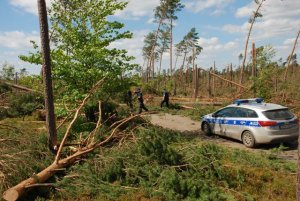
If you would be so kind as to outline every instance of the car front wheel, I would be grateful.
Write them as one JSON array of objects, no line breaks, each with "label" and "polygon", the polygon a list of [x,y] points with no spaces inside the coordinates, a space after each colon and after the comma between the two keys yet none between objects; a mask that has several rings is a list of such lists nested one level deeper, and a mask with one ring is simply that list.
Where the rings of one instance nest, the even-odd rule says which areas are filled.
[{"label": "car front wheel", "polygon": [[251,148],[255,147],[256,144],[255,139],[253,135],[250,131],[245,131],[242,136],[242,141],[245,146],[249,148]]},{"label": "car front wheel", "polygon": [[212,134],[210,126],[207,122],[204,122],[202,125],[202,130],[205,134],[206,135],[211,135]]}]

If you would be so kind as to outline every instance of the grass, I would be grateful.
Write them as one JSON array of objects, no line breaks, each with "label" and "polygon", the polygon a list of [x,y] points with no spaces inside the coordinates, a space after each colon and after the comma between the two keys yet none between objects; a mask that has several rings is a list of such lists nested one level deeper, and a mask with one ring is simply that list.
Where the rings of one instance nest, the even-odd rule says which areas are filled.
[{"label": "grass", "polygon": [[[47,189],[38,189],[28,200],[32,198],[39,200],[51,199],[56,200],[169,200],[281,200],[295,200],[295,182],[290,182],[296,180],[296,164],[274,158],[270,159],[268,155],[258,154],[236,149],[229,149],[205,142],[196,136],[187,136],[180,133],[150,126],[137,128],[125,141],[100,149],[70,168],[65,172],[52,178],[50,182],[54,182],[59,191],[54,191]],[[45,130],[39,128],[43,125],[37,122],[24,122],[14,119],[0,123],[12,126],[17,128],[8,128],[0,126],[0,138],[7,141],[0,141],[0,193],[2,194],[4,190],[41,170],[52,162],[53,156],[47,151]]]}]

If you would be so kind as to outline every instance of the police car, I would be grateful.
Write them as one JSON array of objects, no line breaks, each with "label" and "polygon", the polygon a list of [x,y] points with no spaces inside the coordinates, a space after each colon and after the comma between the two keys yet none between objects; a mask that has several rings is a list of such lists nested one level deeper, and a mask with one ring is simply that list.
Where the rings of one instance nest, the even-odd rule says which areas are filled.
[{"label": "police car", "polygon": [[251,148],[258,144],[278,142],[294,142],[298,139],[299,131],[299,120],[294,114],[290,112],[288,108],[277,104],[267,103],[266,104],[262,98],[257,98],[253,99],[241,99],[237,100],[232,104],[225,107],[213,113],[203,116],[201,120],[201,129],[206,135],[215,134],[224,136],[242,141],[245,146]]}]

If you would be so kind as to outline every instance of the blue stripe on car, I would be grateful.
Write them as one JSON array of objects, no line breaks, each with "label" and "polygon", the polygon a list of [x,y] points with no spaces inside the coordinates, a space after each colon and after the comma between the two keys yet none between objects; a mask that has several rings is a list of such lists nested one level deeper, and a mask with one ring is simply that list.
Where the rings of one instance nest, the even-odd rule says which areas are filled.
[{"label": "blue stripe on car", "polygon": [[258,121],[239,120],[228,120],[220,119],[208,118],[203,119],[209,123],[222,124],[231,125],[244,126],[261,127],[258,122]]}]

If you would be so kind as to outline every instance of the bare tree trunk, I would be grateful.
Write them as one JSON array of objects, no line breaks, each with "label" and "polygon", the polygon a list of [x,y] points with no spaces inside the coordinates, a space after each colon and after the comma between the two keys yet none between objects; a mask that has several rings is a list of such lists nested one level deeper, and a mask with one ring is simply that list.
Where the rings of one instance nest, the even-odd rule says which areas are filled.
[{"label": "bare tree trunk", "polygon": [[[232,62],[230,65],[230,81],[233,81],[233,77],[234,79],[233,75]],[[233,87],[232,82],[230,86],[232,87],[232,85]]]},{"label": "bare tree trunk", "polygon": [[298,145],[299,143],[298,148],[298,161],[297,159],[298,163],[297,177],[296,190],[296,195],[297,201],[300,201],[300,145],[299,147],[300,143],[300,130],[299,130]]},{"label": "bare tree trunk", "polygon": [[[177,88],[176,83],[177,85],[176,80],[176,74],[173,75],[174,83],[173,95],[176,96],[177,92]],[[176,68],[178,57],[178,55],[176,55],[175,64],[174,71],[174,73]]]},{"label": "bare tree trunk", "polygon": [[192,62],[193,70],[192,85],[193,86],[195,87],[195,81],[196,77],[195,74],[196,76],[195,71],[195,47],[193,47],[193,53],[192,57],[193,55]]},{"label": "bare tree trunk", "polygon": [[210,68],[210,70],[208,72],[208,97],[211,98],[212,97],[211,86],[211,74],[212,68]]},{"label": "bare tree trunk", "polygon": [[253,86],[253,94],[255,98],[256,95],[256,90],[254,85],[255,85],[256,69],[256,53],[255,44],[253,41],[252,46],[252,71],[251,75],[252,73],[253,84],[252,82]]},{"label": "bare tree trunk", "polygon": [[196,99],[198,95],[198,69],[196,64],[194,72],[194,80],[195,78],[194,83],[194,98]]},{"label": "bare tree trunk", "polygon": [[288,71],[292,57],[294,53],[296,45],[297,45],[297,42],[300,34],[300,30],[299,29],[297,36],[293,45],[293,46],[290,56],[289,54],[289,58],[288,60],[286,69],[284,75],[284,80],[283,78],[284,82],[285,82],[287,78]]},{"label": "bare tree trunk", "polygon": [[244,54],[243,61],[241,69],[240,83],[242,86],[243,82],[244,76],[244,71],[247,54],[247,51],[249,40],[253,26],[258,13],[259,13],[259,9],[260,9],[262,5],[265,0],[261,0],[261,1],[255,12],[253,14],[253,19],[250,26],[247,36],[247,38],[245,44]]},{"label": "bare tree trunk", "polygon": [[53,93],[52,84],[51,61],[50,50],[49,40],[48,25],[46,6],[45,0],[38,0],[38,9],[40,25],[41,39],[42,56],[43,64],[44,88],[45,92],[45,99],[46,119],[46,123],[48,134],[48,141],[49,149],[53,152],[55,152],[57,148],[57,135],[55,118],[54,107]]},{"label": "bare tree trunk", "polygon": [[221,76],[214,73],[210,71],[210,74],[213,75],[213,76],[218,78],[224,81],[229,82],[241,88],[247,89],[248,88],[240,84],[233,82],[222,77]]},{"label": "bare tree trunk", "polygon": [[158,76],[160,76],[161,67],[162,63],[163,51],[162,51],[160,55],[160,62],[158,72]]},{"label": "bare tree trunk", "polygon": [[155,56],[153,56],[152,61],[152,79],[154,79],[155,75]]},{"label": "bare tree trunk", "polygon": [[[215,77],[212,78],[213,86],[212,91],[212,95],[215,96]],[[216,64],[214,60],[213,73],[216,73]]]},{"label": "bare tree trunk", "polygon": [[278,66],[276,63],[276,71],[275,82],[274,86],[275,84],[275,93],[277,93],[278,89],[278,78],[277,74],[278,70]]},{"label": "bare tree trunk", "polygon": [[173,69],[172,67],[173,63],[172,59],[173,61],[173,54],[172,56],[173,52],[173,46],[172,48],[173,42],[173,36],[172,32],[173,28],[173,21],[171,16],[171,21],[170,25],[171,23],[170,32],[170,75],[172,76]]}]

